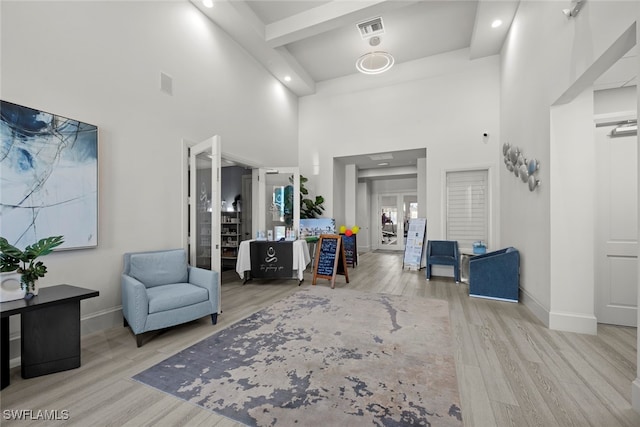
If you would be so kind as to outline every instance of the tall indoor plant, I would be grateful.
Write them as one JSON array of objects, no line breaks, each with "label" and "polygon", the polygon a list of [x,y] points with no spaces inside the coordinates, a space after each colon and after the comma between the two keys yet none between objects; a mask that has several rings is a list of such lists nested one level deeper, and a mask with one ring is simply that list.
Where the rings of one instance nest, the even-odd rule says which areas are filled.
[{"label": "tall indoor plant", "polygon": [[63,236],[53,236],[41,239],[37,242],[26,247],[23,251],[10,244],[5,237],[0,237],[0,272],[15,272],[21,275],[21,287],[26,291],[27,295],[37,295],[36,281],[40,278],[45,276],[47,269],[42,261],[36,261],[37,258],[51,253],[53,249],[63,243]]},{"label": "tall indoor plant", "polygon": [[324,198],[321,196],[316,196],[315,200],[308,197],[309,192],[305,185],[308,180],[309,179],[301,175],[300,176],[300,191],[301,195],[300,200],[300,218],[311,219],[316,218],[323,213],[324,209],[323,202],[324,204]]}]

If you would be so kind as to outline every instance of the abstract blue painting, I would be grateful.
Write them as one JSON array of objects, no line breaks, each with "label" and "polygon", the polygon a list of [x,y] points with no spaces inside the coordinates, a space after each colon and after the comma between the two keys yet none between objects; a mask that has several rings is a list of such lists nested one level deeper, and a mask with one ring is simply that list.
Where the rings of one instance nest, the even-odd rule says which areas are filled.
[{"label": "abstract blue painting", "polygon": [[20,248],[33,243],[44,237],[63,235],[65,242],[59,249],[97,247],[98,179],[98,128],[93,125],[0,100],[0,234],[12,244]]}]

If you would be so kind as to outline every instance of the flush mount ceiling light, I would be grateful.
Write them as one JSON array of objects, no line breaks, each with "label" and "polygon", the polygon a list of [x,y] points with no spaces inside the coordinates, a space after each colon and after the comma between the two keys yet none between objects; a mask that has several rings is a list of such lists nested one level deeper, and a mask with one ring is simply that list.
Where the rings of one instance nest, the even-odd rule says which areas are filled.
[{"label": "flush mount ceiling light", "polygon": [[496,19],[492,22],[491,27],[493,28],[497,28],[501,26],[503,22],[499,19]]},{"label": "flush mount ceiling light", "polygon": [[377,74],[382,73],[390,69],[394,64],[394,57],[387,52],[381,51],[375,51],[364,54],[356,60],[356,67],[361,73],[368,74]]},{"label": "flush mount ceiling light", "polygon": [[208,8],[213,8],[213,0],[203,0],[203,5]]}]

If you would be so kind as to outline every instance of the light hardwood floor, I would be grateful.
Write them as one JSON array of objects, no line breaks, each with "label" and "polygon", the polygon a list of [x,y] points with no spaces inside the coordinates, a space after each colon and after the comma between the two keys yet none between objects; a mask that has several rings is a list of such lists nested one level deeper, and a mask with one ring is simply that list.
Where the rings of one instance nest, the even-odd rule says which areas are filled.
[{"label": "light hardwood floor", "polygon": [[[370,292],[392,293],[418,298],[436,298],[448,301],[462,411],[466,426],[640,426],[640,417],[630,406],[630,385],[636,374],[636,329],[599,325],[597,336],[549,331],[523,305],[468,297],[468,287],[445,278],[425,280],[424,271],[402,271],[401,254],[383,253],[368,253],[360,256],[359,265],[349,271],[350,283],[346,285],[341,275],[336,280],[336,292],[345,287]],[[256,281],[243,285],[232,272],[224,272],[222,293],[223,313],[214,327],[205,318],[150,337],[141,349],[128,329],[119,327],[82,337],[82,366],[78,369],[27,380],[20,378],[19,368],[12,370],[11,385],[0,393],[1,425],[154,426],[235,426],[240,424],[131,380],[132,376],[182,349],[299,289],[296,281]],[[54,422],[5,420],[6,410],[68,410],[69,420]],[[311,286],[311,274],[306,273],[304,286]],[[317,286],[328,286],[328,281],[320,280]]]}]

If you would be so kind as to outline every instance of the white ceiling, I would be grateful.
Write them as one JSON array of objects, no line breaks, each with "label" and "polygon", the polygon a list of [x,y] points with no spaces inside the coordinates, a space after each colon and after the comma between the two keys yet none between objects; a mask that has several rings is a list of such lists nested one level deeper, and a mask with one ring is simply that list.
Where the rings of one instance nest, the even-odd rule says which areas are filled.
[{"label": "white ceiling", "polygon": [[[298,96],[314,94],[316,83],[356,73],[355,62],[359,56],[373,50],[386,50],[394,56],[397,64],[468,47],[470,60],[500,53],[520,0],[315,0],[214,0],[214,8],[203,7],[202,0],[189,0],[202,12],[225,31],[273,75]],[[594,89],[598,90],[637,85],[635,59],[638,50],[634,48],[595,83]],[[380,37],[382,42],[374,48],[360,36],[357,23],[376,17],[382,17],[385,31]],[[392,152],[396,156],[386,168],[401,168],[424,154],[408,152]],[[365,155],[340,159],[357,165],[359,169],[379,168],[378,163]],[[500,27],[492,29],[491,24],[496,18],[504,21]],[[557,13],[563,13],[560,4]],[[291,81],[286,81],[285,76],[291,77]]]},{"label": "white ceiling", "polygon": [[603,75],[598,78],[594,84],[594,90],[600,90],[618,88],[630,86],[637,86],[637,65],[636,61],[637,51],[637,46],[635,46],[620,59],[607,71]]},{"label": "white ceiling", "polygon": [[[196,7],[222,28],[285,85],[299,96],[315,93],[315,83],[356,73],[355,62],[358,57],[373,50],[385,50],[392,54],[398,64],[458,49],[469,48],[470,60],[499,53],[520,0],[471,0],[341,0],[325,1],[303,0],[274,1],[270,0],[214,0],[214,8],[205,8],[200,0],[191,0]],[[361,37],[356,24],[378,16],[382,17],[385,31],[378,46],[372,47]],[[504,22],[500,27],[493,29],[490,23],[499,18]],[[291,81],[285,81],[285,76],[291,76]]]}]

